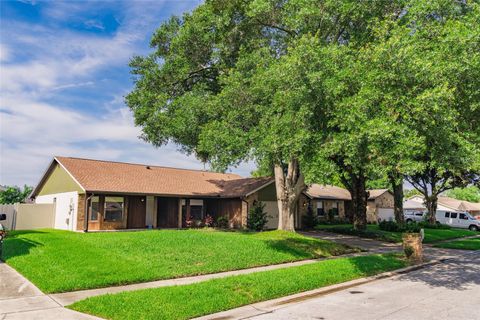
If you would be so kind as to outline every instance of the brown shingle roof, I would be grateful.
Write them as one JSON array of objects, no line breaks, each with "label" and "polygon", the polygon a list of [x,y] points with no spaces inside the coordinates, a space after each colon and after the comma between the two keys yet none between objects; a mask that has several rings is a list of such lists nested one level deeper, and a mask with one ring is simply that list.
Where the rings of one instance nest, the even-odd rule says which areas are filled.
[{"label": "brown shingle roof", "polygon": [[389,191],[388,189],[369,189],[369,196],[368,200],[373,200],[380,196],[386,192],[390,192]]},{"label": "brown shingle roof", "polygon": [[475,203],[464,200],[460,200],[449,197],[443,196],[439,196],[438,199],[438,203],[445,206],[458,210],[463,211],[480,211],[480,203]]},{"label": "brown shingle roof", "polygon": [[351,196],[348,190],[340,187],[329,185],[312,184],[305,193],[311,198],[326,199],[347,200],[351,200]]},{"label": "brown shingle roof", "polygon": [[86,191],[162,195],[220,197],[242,197],[274,180],[270,178],[243,178],[238,175],[183,169],[137,164],[64,157],[54,157],[58,162],[71,174]]}]

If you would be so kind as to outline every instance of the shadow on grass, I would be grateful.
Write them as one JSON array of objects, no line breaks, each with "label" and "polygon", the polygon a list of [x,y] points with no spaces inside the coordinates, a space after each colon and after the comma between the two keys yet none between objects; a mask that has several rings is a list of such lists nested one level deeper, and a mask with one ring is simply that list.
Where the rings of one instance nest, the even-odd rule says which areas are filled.
[{"label": "shadow on grass", "polygon": [[289,239],[267,240],[265,241],[273,250],[284,252],[297,258],[307,259],[310,258],[319,258],[339,255],[347,253],[357,252],[360,251],[343,244],[338,244],[333,242],[325,241],[320,242],[317,240],[306,238],[291,238]]},{"label": "shadow on grass", "polygon": [[35,233],[45,233],[41,231],[27,230],[24,231],[10,231],[4,241],[3,245],[2,256],[2,260],[6,262],[11,258],[23,255],[28,255],[31,249],[39,246],[43,246],[43,244],[33,240],[20,237],[23,235]]},{"label": "shadow on grass", "polygon": [[421,269],[417,271],[406,274],[398,278],[399,281],[405,280],[424,283],[432,287],[442,287],[454,290],[464,290],[471,289],[472,285],[480,285],[480,252],[477,253],[465,255],[448,262],[443,263],[432,267]]}]

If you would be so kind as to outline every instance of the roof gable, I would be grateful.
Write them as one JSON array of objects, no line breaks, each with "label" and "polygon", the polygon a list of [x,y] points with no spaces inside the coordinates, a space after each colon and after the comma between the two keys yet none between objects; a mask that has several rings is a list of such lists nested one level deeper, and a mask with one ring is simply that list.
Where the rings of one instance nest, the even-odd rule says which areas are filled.
[{"label": "roof gable", "polygon": [[368,192],[369,192],[369,196],[368,200],[374,200],[382,195],[387,192],[391,194],[392,194],[390,190],[386,189],[369,189]]}]

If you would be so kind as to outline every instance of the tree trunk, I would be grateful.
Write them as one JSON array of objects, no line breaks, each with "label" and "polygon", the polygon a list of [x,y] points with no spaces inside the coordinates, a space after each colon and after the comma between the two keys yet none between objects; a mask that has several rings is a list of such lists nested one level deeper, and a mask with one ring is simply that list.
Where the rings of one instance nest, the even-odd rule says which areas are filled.
[{"label": "tree trunk", "polygon": [[366,190],[366,181],[365,177],[353,175],[351,183],[352,187],[351,194],[352,198],[353,210],[353,226],[355,230],[366,230],[367,221],[366,210],[368,194]]},{"label": "tree trunk", "polygon": [[397,224],[402,225],[404,224],[404,220],[403,203],[404,199],[403,184],[403,179],[401,175],[395,174],[396,175],[391,175],[389,176],[393,191],[394,197],[394,217]]},{"label": "tree trunk", "polygon": [[277,201],[279,212],[279,217],[278,230],[294,231],[295,229],[294,216],[300,194],[304,191],[305,187],[304,178],[300,171],[299,164],[297,159],[291,159],[288,165],[287,172],[285,173],[284,168],[281,163],[277,163],[274,165],[275,185],[276,185]]},{"label": "tree trunk", "polygon": [[431,224],[435,224],[436,222],[436,214],[438,197],[435,193],[430,196],[426,196],[424,197],[427,210],[427,218],[429,223]]}]

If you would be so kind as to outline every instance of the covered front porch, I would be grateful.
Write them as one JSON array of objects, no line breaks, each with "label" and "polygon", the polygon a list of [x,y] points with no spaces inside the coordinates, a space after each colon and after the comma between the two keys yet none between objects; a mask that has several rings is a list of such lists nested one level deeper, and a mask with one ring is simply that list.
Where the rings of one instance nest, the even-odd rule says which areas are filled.
[{"label": "covered front porch", "polygon": [[207,215],[211,216],[215,222],[222,216],[228,219],[229,227],[236,228],[243,226],[246,221],[248,203],[239,198],[204,198],[173,196],[148,195],[104,194],[98,194],[90,193],[84,198],[84,214],[79,214],[77,226],[85,231],[133,229],[158,228],[182,228],[187,227],[187,220],[193,221],[193,225],[200,225],[204,222]]}]

